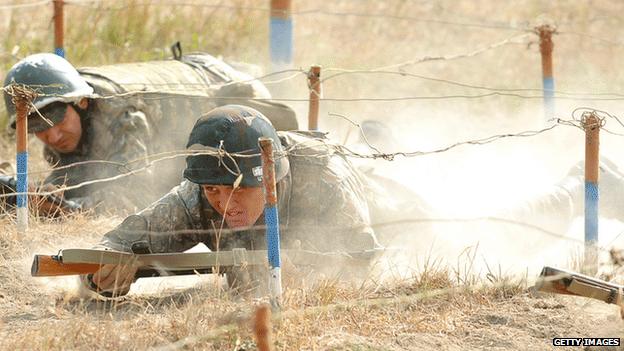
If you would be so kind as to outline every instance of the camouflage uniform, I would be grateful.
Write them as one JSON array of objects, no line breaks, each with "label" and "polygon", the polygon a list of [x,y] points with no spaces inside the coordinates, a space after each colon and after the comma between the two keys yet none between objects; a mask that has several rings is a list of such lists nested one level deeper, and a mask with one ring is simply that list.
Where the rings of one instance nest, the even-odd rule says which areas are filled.
[{"label": "camouflage uniform", "polygon": [[[45,182],[57,185],[65,184],[69,186],[92,180],[107,178],[143,168],[148,165],[147,156],[169,151],[184,150],[186,138],[196,119],[202,114],[217,106],[228,103],[250,105],[268,115],[277,129],[296,129],[297,123],[293,111],[284,105],[266,101],[250,101],[246,98],[270,99],[270,94],[260,82],[245,83],[250,77],[235,70],[226,64],[208,55],[186,55],[179,61],[173,60],[131,64],[125,64],[79,69],[80,74],[94,89],[96,96],[90,99],[88,110],[80,113],[83,126],[83,135],[76,152],[61,154],[45,146],[44,154],[49,163],[57,168],[79,162],[98,160],[107,162],[89,163],[53,171]],[[145,207],[180,182],[184,161],[183,156],[160,162],[131,176],[66,191],[65,197],[83,203],[84,207],[92,207],[99,204],[101,209],[122,208],[134,210]],[[125,92],[125,96],[105,97]]]},{"label": "camouflage uniform", "polygon": [[[278,132],[283,146],[289,151],[290,173],[278,183],[279,210],[283,249],[293,247],[318,251],[358,251],[375,248],[378,244],[370,224],[369,208],[365,197],[366,185],[361,175],[343,156],[332,153],[325,140],[313,137],[307,132]],[[219,238],[216,234],[224,219],[207,202],[199,185],[184,181],[159,200],[140,212],[127,218],[115,229],[105,235],[99,247],[123,251],[132,251],[135,244],[147,245],[152,253],[177,252],[183,251],[202,242],[212,250],[229,250],[233,248],[265,249],[264,229],[230,231],[226,229]]]}]

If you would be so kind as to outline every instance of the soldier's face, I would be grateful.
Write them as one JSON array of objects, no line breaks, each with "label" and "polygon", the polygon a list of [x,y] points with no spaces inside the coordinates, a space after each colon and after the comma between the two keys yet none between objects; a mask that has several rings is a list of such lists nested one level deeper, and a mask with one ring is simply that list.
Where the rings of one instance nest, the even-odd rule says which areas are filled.
[{"label": "soldier's face", "polygon": [[82,135],[82,128],[79,114],[76,111],[71,105],[68,105],[63,120],[52,127],[40,132],[34,134],[48,146],[61,153],[69,153],[76,150]]},{"label": "soldier's face", "polygon": [[264,199],[262,187],[240,187],[233,191],[232,186],[216,185],[202,185],[203,192],[210,205],[220,214],[224,217],[228,227],[233,228],[247,227],[254,225],[262,213],[264,208]]}]

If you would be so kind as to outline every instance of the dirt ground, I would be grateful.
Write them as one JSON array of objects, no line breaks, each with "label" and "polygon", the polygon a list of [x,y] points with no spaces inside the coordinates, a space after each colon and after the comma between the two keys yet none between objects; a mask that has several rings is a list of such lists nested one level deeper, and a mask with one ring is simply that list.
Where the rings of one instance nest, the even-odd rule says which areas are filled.
[{"label": "dirt ground", "polygon": [[[324,82],[320,126],[338,141],[354,141],[359,133],[347,121],[328,115],[336,112],[358,122],[369,119],[381,120],[393,126],[400,151],[431,151],[463,141],[544,128],[544,115],[540,98],[491,95],[486,98],[456,98],[490,92],[527,91],[526,95],[541,96],[542,78],[538,38],[531,30],[540,23],[557,23],[553,58],[557,93],[556,117],[571,119],[576,108],[587,106],[619,115],[621,102],[607,98],[620,95],[624,81],[624,70],[612,69],[620,66],[623,45],[622,0],[555,1],[529,0],[507,1],[356,1],[340,0],[319,8],[319,2],[298,0],[295,4],[295,56],[293,66],[303,69],[285,88],[276,83],[284,77],[274,76],[263,79],[278,99],[304,99],[291,104],[305,128],[308,90],[305,72],[311,64],[323,65],[323,77],[337,76]],[[522,283],[494,287],[486,280],[457,281],[443,269],[432,276],[419,273],[381,284],[372,279],[362,286],[329,279],[286,290],[283,311],[273,322],[273,339],[276,350],[550,350],[555,337],[624,337],[624,323],[616,306],[586,299],[534,294]],[[249,319],[260,300],[238,298],[223,291],[213,278],[202,279],[197,287],[186,281],[184,289],[168,290],[159,283],[145,283],[141,292],[113,302],[80,299],[75,278],[30,278],[30,262],[35,253],[55,254],[59,248],[91,247],[107,231],[122,220],[118,217],[91,218],[81,215],[58,221],[32,221],[29,233],[17,236],[13,219],[0,216],[0,350],[144,350],[255,350]],[[127,6],[126,13],[102,7],[67,6],[66,44],[70,61],[79,67],[162,58],[169,56],[169,44],[181,40],[187,52],[199,50],[243,62],[268,63],[268,12],[252,10],[258,6],[256,0],[201,1],[223,9]],[[426,200],[449,216],[477,216],[529,198],[560,180],[583,155],[583,135],[575,129],[562,126],[552,133],[455,149],[450,152],[383,163],[379,168],[417,186]],[[434,224],[441,255],[453,260],[477,240],[485,252],[504,258],[522,271],[529,263],[538,268],[552,260],[564,261],[570,248],[527,227],[502,228],[499,223]],[[10,10],[2,4],[4,19],[0,25],[6,35],[0,55],[0,71],[5,72],[22,56],[52,49],[51,6]],[[601,134],[601,154],[623,165],[621,125],[609,118],[607,127],[618,134]],[[47,170],[38,140],[30,138],[30,171]],[[15,139],[11,134],[0,132],[0,161],[15,159]],[[624,221],[600,227],[605,246],[621,236]],[[460,56],[482,50],[478,56],[407,64],[424,58]],[[392,74],[376,72],[381,67],[396,67]],[[5,114],[0,105],[0,126],[4,128]],[[427,251],[430,244],[417,241],[420,250]],[[357,74],[338,74],[347,70],[365,70]],[[116,1],[122,8],[136,1]],[[606,100],[596,100],[592,93],[605,95]],[[489,49],[492,44],[504,41],[508,44]]]},{"label": "dirt ground", "polygon": [[[540,296],[523,293],[504,298],[478,294],[461,294],[418,300],[385,301],[381,306],[361,299],[354,305],[331,312],[324,310],[336,305],[311,306],[306,308],[284,310],[281,320],[276,320],[273,329],[275,345],[281,350],[481,350],[553,350],[552,341],[553,337],[622,337],[623,324],[616,307],[577,299]],[[214,328],[201,335],[180,333],[180,338],[172,337],[177,328],[184,328],[182,321],[162,316],[174,309],[189,309],[196,299],[201,299],[201,292],[177,294],[162,298],[132,298],[113,307],[104,303],[57,300],[54,294],[40,296],[40,300],[26,306],[15,306],[7,296],[2,296],[3,323],[0,336],[4,339],[2,349],[101,349],[111,347],[125,349],[142,349],[149,346],[176,349],[176,343],[186,344],[191,349],[225,349],[246,350],[255,349],[245,318],[240,326],[231,327],[231,315],[250,308],[249,303],[239,302],[231,305],[213,301],[231,311],[219,315],[211,313],[205,317]],[[134,332],[141,331],[141,325],[148,318],[164,319],[159,331],[153,336],[153,342],[147,342],[141,346],[131,339]],[[200,311],[213,312],[201,302],[194,306]],[[138,335],[137,339],[145,341],[148,335]],[[91,334],[95,335],[93,344],[88,338]],[[168,341],[158,341],[166,334]],[[624,349],[612,347],[603,349]]]},{"label": "dirt ground", "polygon": [[[273,340],[277,350],[542,350],[553,349],[552,339],[556,337],[623,337],[624,324],[616,306],[593,300],[536,293],[519,282],[493,286],[489,282],[459,285],[450,278],[447,270],[438,269],[392,282],[375,283],[373,279],[362,284],[326,279],[300,287],[286,288],[282,312],[273,322]],[[82,299],[77,290],[76,278],[33,278],[28,275],[32,253],[52,253],[57,247],[85,247],[117,222],[80,216],[64,223],[35,223],[25,237],[17,237],[7,224],[0,233],[0,308],[1,312],[0,335],[2,350],[29,349],[159,349],[254,350],[255,346],[250,325],[251,314],[262,299],[247,299],[230,295],[215,278],[193,278],[174,288],[175,284],[163,285],[163,281],[144,282],[141,290],[121,300],[109,301]],[[75,236],[78,231],[91,234]]]}]

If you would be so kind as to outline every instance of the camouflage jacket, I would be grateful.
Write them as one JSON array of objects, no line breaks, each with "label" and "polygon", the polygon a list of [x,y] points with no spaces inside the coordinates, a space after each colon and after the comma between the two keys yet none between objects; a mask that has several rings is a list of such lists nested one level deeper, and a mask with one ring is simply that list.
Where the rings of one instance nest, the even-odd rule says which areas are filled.
[{"label": "camouflage jacket", "polygon": [[[286,248],[293,247],[318,251],[357,251],[375,248],[378,244],[370,224],[369,207],[365,196],[366,184],[362,176],[343,156],[333,153],[325,140],[311,137],[307,132],[279,132],[282,143],[289,152],[290,172],[278,185],[278,206],[280,221],[282,246]],[[124,251],[133,251],[133,245],[148,246],[151,252],[156,253],[184,251],[199,243],[203,243],[212,250],[229,250],[233,248],[260,249],[265,247],[264,228],[239,231],[229,230],[220,215],[207,202],[199,185],[184,181],[159,200],[137,214],[128,217],[116,228],[105,235],[99,246],[103,248]],[[256,225],[262,225],[262,219]]]},{"label": "camouflage jacket", "polygon": [[62,154],[46,147],[44,153],[49,163],[57,168],[79,163],[79,165],[53,171],[45,182],[57,185],[65,184],[69,186],[89,181],[119,176],[125,173],[137,172],[111,181],[101,182],[66,191],[65,197],[79,202],[88,208],[96,206],[101,210],[118,209],[136,210],[144,207],[164,194],[180,181],[184,160],[182,156],[150,164],[162,153],[184,149],[188,135],[198,117],[216,106],[228,103],[236,103],[249,105],[261,111],[273,122],[277,129],[296,129],[297,124],[294,112],[286,106],[268,101],[249,100],[249,98],[270,99],[270,94],[262,84],[209,55],[185,55],[181,61],[171,60],[78,69],[81,74],[94,89],[96,95],[90,99],[87,113],[81,116],[83,124],[83,136],[76,152]]}]

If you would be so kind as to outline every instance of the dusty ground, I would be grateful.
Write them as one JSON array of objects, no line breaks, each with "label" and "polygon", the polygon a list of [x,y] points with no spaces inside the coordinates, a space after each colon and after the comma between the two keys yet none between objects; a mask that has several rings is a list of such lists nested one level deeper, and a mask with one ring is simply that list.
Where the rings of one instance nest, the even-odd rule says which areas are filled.
[{"label": "dusty ground", "polygon": [[[325,350],[552,349],[552,337],[623,336],[624,325],[615,306],[589,300],[533,295],[523,283],[496,288],[481,279],[462,279],[452,270],[431,275],[405,274],[395,281],[370,279],[365,286],[323,280],[306,288],[287,290],[282,319],[273,326],[275,344],[279,350]],[[623,23],[620,17],[624,4],[620,1],[463,0],[415,1],[361,1],[339,0],[320,8],[319,2],[295,1],[295,66],[307,70],[311,64],[322,64],[324,78],[345,69],[370,70],[426,57],[466,54],[514,36],[530,33],[534,25],[548,20],[556,23],[554,62],[556,89],[563,92],[621,93],[624,77],[621,67]],[[90,218],[79,216],[60,222],[34,222],[27,236],[17,236],[13,221],[0,218],[0,349],[191,349],[240,350],[254,349],[247,319],[257,301],[236,300],[208,279],[201,288],[167,293],[147,286],[141,291],[161,293],[137,295],[112,303],[79,300],[72,279],[35,279],[28,276],[33,253],[54,253],[61,247],[89,247],[121,218]],[[66,9],[66,46],[69,60],[78,66],[167,58],[170,44],[180,39],[186,51],[202,50],[234,60],[267,64],[268,12],[248,9],[259,6],[258,1],[244,0],[225,2],[241,8],[178,6],[175,10],[165,2],[151,6],[132,6],[136,1],[115,1],[124,11],[113,10],[109,2],[73,4]],[[382,163],[379,168],[414,184],[427,201],[453,215],[475,215],[525,199],[558,181],[583,154],[583,134],[576,129],[563,127],[536,137],[461,148],[447,153]],[[498,97],[479,99],[418,99],[406,101],[322,101],[320,126],[338,140],[353,141],[358,133],[345,120],[329,117],[328,112],[343,114],[356,121],[377,118],[393,126],[402,151],[433,150],[461,141],[543,128],[542,99]],[[541,94],[542,78],[537,36],[533,35],[470,58],[435,61],[401,67],[401,72],[496,89],[537,89],[530,94]],[[479,241],[490,263],[502,257],[519,270],[566,258],[569,248],[561,242],[546,242],[540,232],[517,227],[501,229],[496,223],[459,228],[440,223],[435,231],[440,255],[453,261],[466,245]],[[484,90],[403,75],[371,73],[339,76],[324,83],[324,98],[391,98],[415,96],[478,95]],[[23,56],[52,49],[51,5],[1,10],[3,39],[0,57],[2,73]],[[557,99],[557,117],[570,118],[573,108],[588,106],[620,115],[621,101],[579,100]],[[282,89],[264,78],[276,98],[308,98],[307,88],[303,72]],[[621,136],[602,134],[601,153],[622,164]],[[14,160],[14,138],[3,132],[0,138],[0,160]],[[30,140],[31,170],[45,170],[38,141]],[[622,222],[615,223],[607,234],[601,221],[601,237],[609,244],[622,233]],[[304,128],[307,102],[293,102]],[[606,127],[621,133],[620,125],[609,119]],[[417,241],[418,249],[426,252],[430,244]],[[223,1],[200,2],[219,6]],[[379,13],[382,17],[359,16]]]},{"label": "dusty ground", "polygon": [[[536,294],[522,282],[510,282],[494,286],[490,282],[458,285],[446,269],[433,268],[398,281],[376,284],[372,277],[363,285],[334,280],[322,280],[303,288],[286,289],[283,312],[273,323],[273,333],[276,350],[437,350],[498,349],[505,350],[552,349],[552,337],[623,337],[623,323],[615,306],[583,299]],[[93,220],[79,216],[62,223],[35,223],[25,237],[17,237],[7,220],[0,234],[1,253],[0,260],[0,308],[3,312],[0,327],[1,349],[145,349],[149,347],[168,349],[248,350],[255,348],[250,327],[250,315],[261,301],[234,297],[222,290],[214,280],[206,279],[193,287],[186,284],[186,289],[156,289],[154,282],[143,287],[142,292],[114,302],[81,299],[75,290],[76,280],[69,278],[33,278],[29,276],[29,264],[33,253],[54,253],[57,247],[85,247],[116,221],[107,219]],[[66,234],[80,232],[85,235]]]}]

